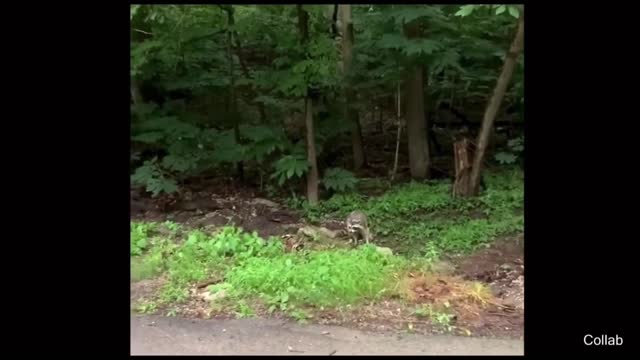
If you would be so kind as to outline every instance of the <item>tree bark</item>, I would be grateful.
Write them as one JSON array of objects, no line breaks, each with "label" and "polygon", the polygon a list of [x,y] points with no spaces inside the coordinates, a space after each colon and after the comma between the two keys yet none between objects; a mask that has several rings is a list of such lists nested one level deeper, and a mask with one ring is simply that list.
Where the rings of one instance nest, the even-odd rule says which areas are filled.
[{"label": "tree bark", "polygon": [[[307,199],[310,205],[316,205],[318,202],[318,192],[319,176],[316,151],[315,140],[314,121],[313,117],[312,100],[307,89],[304,99],[306,136],[307,144],[307,159],[310,165],[310,169],[307,175]],[[309,15],[302,7],[302,5],[297,5],[298,23],[298,29],[300,34],[301,44],[306,50],[309,39],[309,32],[308,25]]]},{"label": "tree bark", "polygon": [[[234,10],[232,5],[226,5],[221,7],[227,14],[227,22],[228,28],[227,32],[228,50],[227,54],[228,60],[230,81],[229,90],[229,95],[230,113],[233,119],[234,135],[236,145],[241,145],[241,140],[239,127],[240,121],[240,115],[237,106],[237,99],[235,85],[234,63],[233,56],[233,33],[234,35],[233,27],[235,23],[234,18]],[[244,178],[244,169],[243,162],[239,161],[236,166],[237,177],[242,181]]]},{"label": "tree bark", "polygon": [[524,43],[524,17],[521,11],[517,27],[516,34],[505,59],[501,74],[498,79],[492,96],[489,101],[484,114],[481,130],[478,136],[476,149],[471,170],[469,189],[466,193],[470,196],[474,196],[479,193],[482,167],[489,139],[496,115],[504,98],[506,91],[514,72],[518,56],[522,50]]},{"label": "tree bark", "polygon": [[455,197],[466,196],[469,189],[471,164],[469,153],[469,143],[468,139],[464,138],[463,139],[454,143],[454,159],[455,177],[453,187],[453,196]]},{"label": "tree bark", "polygon": [[318,193],[319,175],[317,163],[317,157],[315,143],[315,136],[313,116],[312,102],[311,98],[307,96],[305,99],[305,120],[307,144],[307,159],[310,165],[310,169],[307,178],[307,197],[310,205],[315,205],[318,201]]},{"label": "tree bark", "polygon": [[[366,161],[363,145],[362,134],[358,111],[352,106],[355,99],[355,95],[349,83],[345,81],[345,100],[344,109],[345,119],[351,123],[351,130],[352,146],[354,165],[354,170],[359,170],[365,165]],[[342,3],[340,11],[342,19],[343,33],[342,41],[343,71],[345,77],[349,75],[351,69],[353,44],[354,44],[353,24],[351,20],[351,5]]]},{"label": "tree bark", "polygon": [[145,102],[143,98],[137,80],[133,78],[131,78],[131,95],[133,102],[133,104],[137,106]]},{"label": "tree bark", "polygon": [[[242,56],[242,48],[238,36],[237,32],[234,31],[234,39],[236,51],[236,54],[238,58],[240,66],[244,76],[248,79],[250,78],[250,75],[248,67]],[[256,102],[255,100],[250,100],[257,108],[259,113],[260,119],[261,124],[267,124],[267,119],[264,104],[260,102]],[[258,92],[254,84],[253,86],[252,84],[251,89],[254,95],[258,94]]]},{"label": "tree bark", "polygon": [[409,155],[409,165],[412,178],[417,179],[424,179],[429,177],[430,160],[426,125],[426,120],[424,116],[424,84],[423,80],[424,70],[422,66],[416,66],[413,70],[411,75],[406,82],[406,115]]},{"label": "tree bark", "polygon": [[[424,179],[429,177],[430,162],[429,149],[427,134],[427,125],[425,117],[424,91],[425,75],[425,68],[421,65],[415,65],[411,71],[405,83],[406,85],[406,118],[407,128],[410,172],[413,179]],[[421,34],[420,25],[416,20],[412,24],[405,26],[405,32],[408,38],[419,38]]]}]

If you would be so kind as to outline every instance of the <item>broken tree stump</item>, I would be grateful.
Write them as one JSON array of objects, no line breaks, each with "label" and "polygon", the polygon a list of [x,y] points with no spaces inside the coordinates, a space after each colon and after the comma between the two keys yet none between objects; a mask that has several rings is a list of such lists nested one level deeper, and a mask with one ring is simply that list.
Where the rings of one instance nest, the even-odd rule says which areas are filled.
[{"label": "broken tree stump", "polygon": [[453,197],[465,197],[471,195],[471,162],[471,158],[469,149],[471,144],[467,138],[464,138],[454,143],[454,154],[455,176],[453,186]]}]

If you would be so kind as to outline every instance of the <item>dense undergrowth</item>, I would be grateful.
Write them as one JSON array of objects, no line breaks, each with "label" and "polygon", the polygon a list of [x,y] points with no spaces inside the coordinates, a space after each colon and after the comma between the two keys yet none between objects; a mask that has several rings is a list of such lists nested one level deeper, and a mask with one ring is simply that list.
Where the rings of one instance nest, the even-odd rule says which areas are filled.
[{"label": "dense undergrowth", "polygon": [[524,224],[523,208],[524,204],[524,176],[521,170],[511,169],[486,174],[487,189],[478,198],[460,198],[456,199],[451,197],[451,184],[446,181],[423,183],[414,182],[392,189],[381,196],[368,198],[358,194],[336,195],[316,207],[302,206],[307,218],[313,222],[332,217],[343,218],[350,212],[357,209],[366,212],[371,219],[372,229],[381,242],[405,254],[413,255],[437,252],[469,252],[487,243],[497,236],[523,230]]},{"label": "dense undergrowth", "polygon": [[[482,196],[474,199],[451,199],[449,185],[445,183],[407,184],[391,190],[381,196],[368,198],[356,195],[337,195],[314,209],[305,208],[307,216],[318,219],[322,217],[342,216],[354,209],[362,209],[370,215],[375,229],[384,241],[408,242],[419,245],[420,251],[410,258],[400,255],[387,256],[377,252],[374,246],[362,246],[355,249],[285,253],[282,241],[276,238],[262,239],[255,233],[248,233],[233,227],[224,227],[210,234],[197,230],[186,231],[179,225],[169,222],[163,224],[131,222],[132,281],[165,274],[168,280],[159,294],[159,302],[167,304],[187,300],[189,287],[201,281],[216,279],[217,284],[210,287],[212,293],[223,291],[228,305],[245,317],[253,312],[245,299],[258,299],[268,306],[270,311],[281,310],[304,319],[304,306],[320,307],[353,304],[395,294],[399,275],[417,267],[425,270],[443,254],[469,251],[488,243],[498,235],[523,230],[523,179],[520,171],[507,171],[487,176],[488,188]],[[474,218],[472,214],[481,214],[482,218]]]}]

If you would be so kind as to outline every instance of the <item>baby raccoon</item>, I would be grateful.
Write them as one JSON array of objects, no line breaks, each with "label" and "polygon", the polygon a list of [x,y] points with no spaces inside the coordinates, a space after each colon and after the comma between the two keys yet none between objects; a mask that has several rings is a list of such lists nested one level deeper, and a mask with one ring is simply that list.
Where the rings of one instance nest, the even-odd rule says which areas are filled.
[{"label": "baby raccoon", "polygon": [[349,243],[353,242],[357,244],[358,241],[361,237],[368,244],[371,238],[371,236],[368,224],[368,219],[366,214],[360,211],[355,210],[349,214],[346,221],[347,231],[351,239],[350,239]]}]

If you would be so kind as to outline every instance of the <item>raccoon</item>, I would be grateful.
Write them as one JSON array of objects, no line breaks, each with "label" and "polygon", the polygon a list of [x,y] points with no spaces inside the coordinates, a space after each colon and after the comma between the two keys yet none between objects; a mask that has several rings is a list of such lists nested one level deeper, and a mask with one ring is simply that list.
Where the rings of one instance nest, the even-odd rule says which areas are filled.
[{"label": "raccoon", "polygon": [[356,210],[349,214],[346,220],[347,232],[350,237],[349,243],[353,243],[357,244],[360,239],[362,239],[368,244],[371,239],[371,234],[369,228],[367,215],[365,213]]}]

